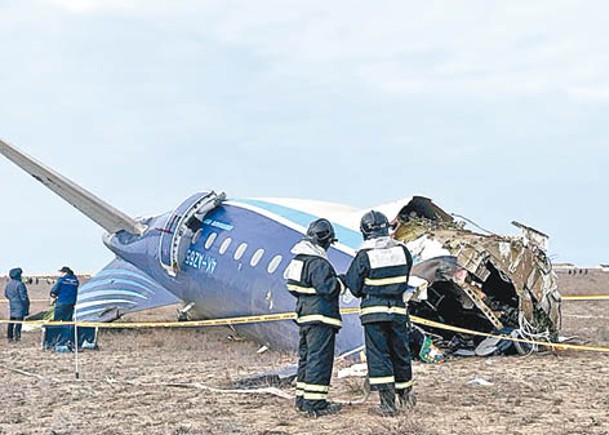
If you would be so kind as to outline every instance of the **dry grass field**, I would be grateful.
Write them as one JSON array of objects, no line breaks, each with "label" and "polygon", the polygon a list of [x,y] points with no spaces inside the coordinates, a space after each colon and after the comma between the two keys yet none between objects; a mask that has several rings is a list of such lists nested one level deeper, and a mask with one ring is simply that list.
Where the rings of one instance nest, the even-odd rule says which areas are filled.
[{"label": "dry grass field", "polygon": [[[0,350],[0,434],[276,434],[593,434],[609,434],[609,354],[569,351],[525,357],[454,359],[442,365],[415,364],[416,390],[419,401],[417,408],[396,418],[379,419],[368,415],[367,409],[375,404],[376,396],[365,403],[346,407],[340,415],[315,419],[305,418],[293,409],[291,401],[273,396],[217,393],[196,388],[199,384],[230,389],[236,379],[294,362],[296,356],[272,351],[258,354],[256,343],[240,339],[228,328],[189,330],[106,331],[100,334],[100,350],[80,353],[80,379],[74,379],[74,355],[40,351],[40,332],[25,333],[23,342],[9,346],[4,338],[5,330],[3,326]],[[609,346],[609,301],[564,302],[563,335],[576,335],[590,343]],[[560,276],[564,294],[609,292],[609,273],[599,278]],[[331,396],[340,399],[356,399],[362,396],[362,379],[333,380]],[[174,307],[138,316],[145,320],[173,317]],[[30,289],[32,298],[44,297],[48,289],[44,286]],[[468,382],[477,377],[492,382],[490,386],[473,385]],[[44,308],[45,303],[36,303],[33,311]],[[4,304],[0,308],[6,316]]]}]

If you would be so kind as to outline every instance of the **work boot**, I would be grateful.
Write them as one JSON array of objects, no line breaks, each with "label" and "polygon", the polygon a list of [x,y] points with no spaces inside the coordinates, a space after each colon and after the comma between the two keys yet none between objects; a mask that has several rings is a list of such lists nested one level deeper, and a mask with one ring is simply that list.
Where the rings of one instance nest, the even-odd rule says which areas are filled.
[{"label": "work boot", "polygon": [[408,387],[408,388],[396,391],[399,399],[399,404],[401,409],[412,409],[416,406],[417,400],[415,395],[412,389],[412,387]]},{"label": "work boot", "polygon": [[400,413],[396,406],[395,399],[395,390],[392,388],[385,390],[380,390],[379,393],[380,402],[378,407],[369,409],[370,414],[382,417],[391,417],[396,416]]},{"label": "work boot", "polygon": [[295,406],[299,412],[306,412],[308,411],[304,408],[304,404],[303,402],[304,400],[302,396],[297,396],[295,400]]},{"label": "work boot", "polygon": [[308,412],[308,417],[313,417],[315,418],[323,416],[335,414],[341,411],[342,407],[342,404],[327,401],[325,406],[317,409],[310,409]]}]

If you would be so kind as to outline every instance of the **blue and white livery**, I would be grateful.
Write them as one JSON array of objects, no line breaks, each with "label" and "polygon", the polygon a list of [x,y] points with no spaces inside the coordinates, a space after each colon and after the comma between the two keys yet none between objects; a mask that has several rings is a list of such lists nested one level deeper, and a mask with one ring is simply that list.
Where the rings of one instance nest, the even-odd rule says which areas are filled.
[{"label": "blue and white livery", "polygon": [[[345,272],[362,240],[358,227],[360,218],[366,211],[326,202],[270,198],[246,199],[228,198],[222,193],[207,191],[195,194],[181,203],[176,209],[163,215],[136,221],[6,142],[0,141],[0,152],[105,229],[104,244],[117,255],[115,259],[80,288],[75,315],[76,320],[107,321],[116,319],[125,313],[182,302],[190,307],[189,318],[215,318],[288,312],[294,309],[294,300],[286,290],[284,273],[291,259],[290,249],[303,237],[310,222],[321,217],[329,219],[334,225],[339,241],[328,250],[329,259],[339,274]],[[239,332],[274,348],[295,349],[298,341],[298,327],[291,321],[235,326]],[[347,315],[343,320],[343,327],[337,337],[337,350],[340,355],[363,345],[363,336],[357,315]],[[404,201],[376,208],[394,218]],[[348,292],[341,296],[342,307],[356,307],[359,303]]]}]

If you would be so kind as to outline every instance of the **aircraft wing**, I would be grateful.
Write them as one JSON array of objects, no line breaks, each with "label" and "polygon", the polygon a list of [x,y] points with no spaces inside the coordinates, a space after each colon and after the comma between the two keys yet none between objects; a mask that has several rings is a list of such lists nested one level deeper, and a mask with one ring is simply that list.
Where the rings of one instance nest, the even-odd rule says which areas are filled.
[{"label": "aircraft wing", "polygon": [[111,321],[127,313],[165,306],[180,302],[182,301],[167,290],[150,276],[126,261],[116,258],[102,270],[80,287],[75,308],[75,320],[84,321]]},{"label": "aircraft wing", "polygon": [[95,222],[111,234],[121,230],[125,230],[134,234],[141,234],[146,230],[145,226],[99,198],[90,192],[13,146],[0,139],[0,153],[6,157],[33,177]]}]

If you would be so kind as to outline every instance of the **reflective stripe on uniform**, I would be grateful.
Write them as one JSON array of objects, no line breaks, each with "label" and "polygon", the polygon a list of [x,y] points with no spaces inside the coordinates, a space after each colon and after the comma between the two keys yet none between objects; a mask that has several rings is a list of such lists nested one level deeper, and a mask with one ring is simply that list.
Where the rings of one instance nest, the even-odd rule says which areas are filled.
[{"label": "reflective stripe on uniform", "polygon": [[396,382],[395,384],[395,388],[398,389],[405,389],[413,386],[413,380],[409,380],[411,381],[403,382]]},{"label": "reflective stripe on uniform", "polygon": [[298,324],[313,322],[317,322],[318,321],[327,324],[335,326],[342,326],[342,321],[338,319],[318,314],[311,315],[307,315],[299,317],[296,320]]},{"label": "reflective stripe on uniform", "polygon": [[377,385],[381,384],[394,383],[395,381],[395,377],[393,376],[386,376],[384,377],[371,377],[370,376],[369,381],[371,385]]},{"label": "reflective stripe on uniform", "polygon": [[365,278],[364,283],[365,285],[374,286],[379,286],[395,284],[406,283],[407,282],[407,278],[406,274],[401,276],[375,279],[371,278]]},{"label": "reflective stripe on uniform", "polygon": [[372,269],[378,269],[396,266],[404,266],[408,263],[404,249],[400,246],[396,246],[389,248],[373,249],[366,252]]},{"label": "reflective stripe on uniform", "polygon": [[304,262],[300,260],[293,259],[290,263],[287,269],[286,274],[286,278],[296,281],[301,281],[304,266]]},{"label": "reflective stripe on uniform", "polygon": [[288,284],[287,287],[288,290],[303,294],[317,294],[316,289],[311,287],[305,287],[293,284]]},{"label": "reflective stripe on uniform", "polygon": [[407,315],[407,308],[403,307],[371,306],[360,309],[360,316],[371,314],[394,314]]},{"label": "reflective stripe on uniform", "polygon": [[325,400],[327,396],[328,393],[313,393],[305,391],[304,396],[303,396],[305,400]]},{"label": "reflective stripe on uniform", "polygon": [[305,382],[297,382],[296,385],[296,390],[295,395],[299,397],[301,397],[304,395],[304,391],[306,384]]},{"label": "reflective stripe on uniform", "polygon": [[329,390],[329,386],[325,385],[311,384],[306,383],[304,387],[305,393],[305,394],[309,392],[323,392],[327,393]]}]

